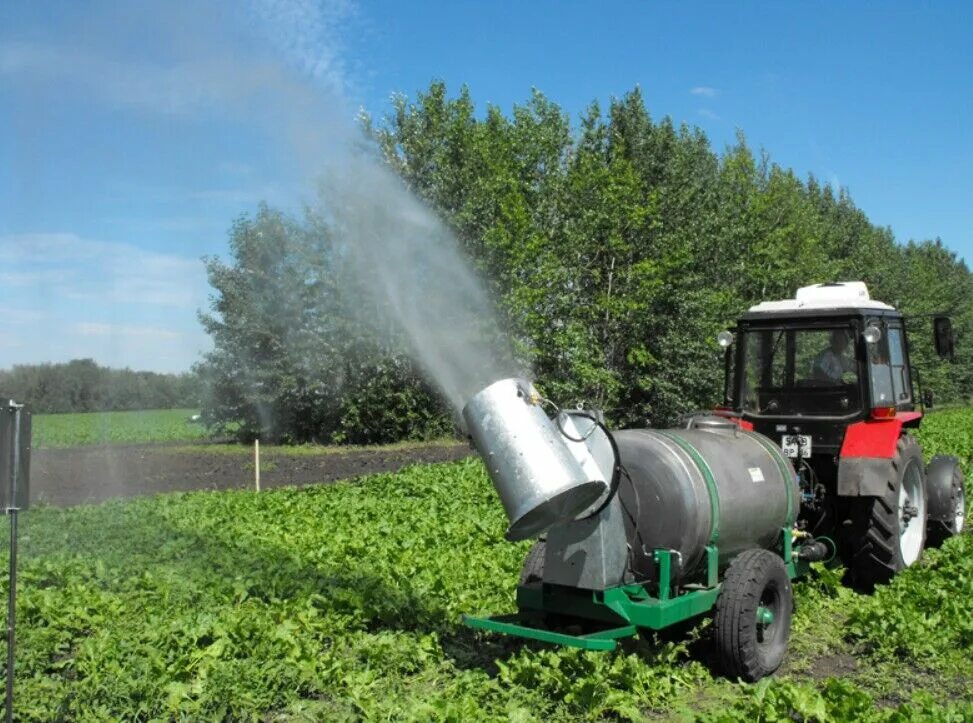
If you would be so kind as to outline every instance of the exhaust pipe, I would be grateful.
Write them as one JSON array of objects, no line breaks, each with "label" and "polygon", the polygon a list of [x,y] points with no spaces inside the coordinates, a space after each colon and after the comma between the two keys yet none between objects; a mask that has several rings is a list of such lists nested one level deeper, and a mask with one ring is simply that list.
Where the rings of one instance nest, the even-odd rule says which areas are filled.
[{"label": "exhaust pipe", "polygon": [[608,485],[585,443],[571,443],[547,416],[541,406],[541,399],[531,384],[524,379],[510,378],[493,383],[471,398],[463,410],[463,417],[475,447],[481,456],[511,524],[505,535],[509,541],[524,540],[544,532],[554,525],[572,520],[592,505],[607,491]]}]

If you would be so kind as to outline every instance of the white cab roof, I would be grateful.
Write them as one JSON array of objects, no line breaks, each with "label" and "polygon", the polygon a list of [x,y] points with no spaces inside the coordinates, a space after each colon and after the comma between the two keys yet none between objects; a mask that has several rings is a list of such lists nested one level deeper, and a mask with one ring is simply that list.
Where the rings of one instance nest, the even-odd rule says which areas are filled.
[{"label": "white cab roof", "polygon": [[866,284],[858,281],[810,285],[799,289],[794,298],[776,301],[765,301],[751,307],[749,312],[784,312],[801,310],[851,308],[886,310],[895,310],[890,305],[871,299]]}]

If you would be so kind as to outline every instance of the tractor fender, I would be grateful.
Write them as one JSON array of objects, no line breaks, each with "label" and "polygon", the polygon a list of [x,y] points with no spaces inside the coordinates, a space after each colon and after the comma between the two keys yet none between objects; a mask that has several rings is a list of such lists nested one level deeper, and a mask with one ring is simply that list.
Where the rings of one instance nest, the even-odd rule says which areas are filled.
[{"label": "tractor fender", "polygon": [[871,419],[852,424],[847,427],[839,455],[836,492],[840,496],[882,496],[887,490],[887,484],[892,475],[891,462],[896,453],[898,442],[905,426],[913,426],[922,416],[918,413],[901,412],[894,417],[887,419]]}]

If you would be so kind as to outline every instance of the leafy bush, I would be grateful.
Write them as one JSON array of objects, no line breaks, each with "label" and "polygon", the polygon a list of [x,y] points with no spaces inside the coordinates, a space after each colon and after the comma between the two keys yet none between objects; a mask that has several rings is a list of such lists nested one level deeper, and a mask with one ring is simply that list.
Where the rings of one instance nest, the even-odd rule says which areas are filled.
[{"label": "leafy bush", "polygon": [[408,440],[425,440],[444,437],[455,433],[449,413],[435,395],[424,386],[411,370],[411,365],[401,358],[392,358],[377,362],[362,369],[360,382],[342,403],[342,413],[333,440],[338,443],[361,444],[377,444]]},{"label": "leafy bush", "polygon": [[800,684],[768,678],[744,688],[742,696],[729,711],[703,716],[707,720],[752,722],[777,721],[801,721],[805,723],[828,723],[832,721],[879,721],[901,723],[912,721],[968,721],[973,714],[973,704],[958,702],[942,704],[927,693],[919,693],[911,700],[894,707],[877,707],[872,697],[852,683],[834,678],[828,678],[820,688],[805,684]]},{"label": "leafy bush", "polygon": [[897,576],[890,585],[881,587],[850,614],[849,629],[851,637],[869,649],[890,657],[904,659],[925,667],[939,667],[958,665],[971,673],[970,655],[973,650],[973,536],[963,535],[948,541],[941,550],[927,550],[922,561],[906,574]]}]

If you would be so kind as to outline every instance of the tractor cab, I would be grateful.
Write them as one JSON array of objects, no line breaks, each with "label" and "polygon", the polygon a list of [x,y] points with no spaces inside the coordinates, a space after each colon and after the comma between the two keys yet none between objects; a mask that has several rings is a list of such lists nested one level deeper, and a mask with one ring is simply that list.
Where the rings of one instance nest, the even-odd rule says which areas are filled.
[{"label": "tractor cab", "polygon": [[750,308],[739,320],[735,335],[721,338],[727,349],[726,405],[757,431],[777,440],[790,456],[806,458],[819,453],[834,455],[841,448],[848,425],[871,419],[899,419],[904,426],[915,426],[920,419],[902,314],[889,305],[871,299],[863,282],[817,284],[799,289],[794,299],[762,302]]}]

